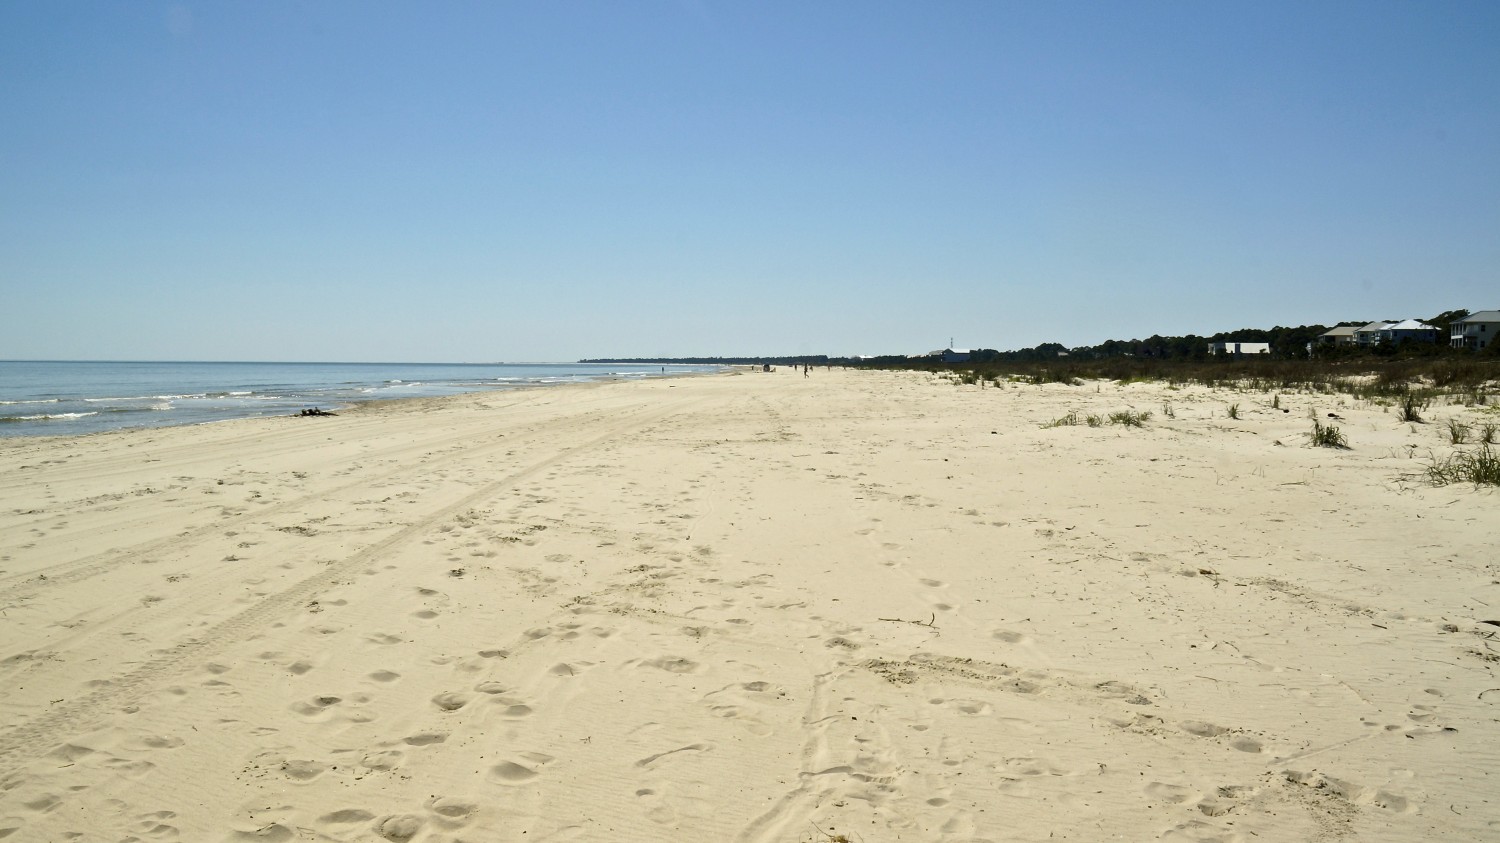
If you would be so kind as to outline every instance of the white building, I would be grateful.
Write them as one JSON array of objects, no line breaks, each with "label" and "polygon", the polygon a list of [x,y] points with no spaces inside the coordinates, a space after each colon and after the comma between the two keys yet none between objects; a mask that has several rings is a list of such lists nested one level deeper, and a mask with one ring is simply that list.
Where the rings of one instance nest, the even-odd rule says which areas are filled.
[{"label": "white building", "polygon": [[1386,321],[1375,321],[1356,328],[1353,334],[1355,343],[1362,347],[1369,347],[1379,343],[1381,336],[1381,332],[1394,323]]},{"label": "white building", "polygon": [[1261,342],[1219,342],[1208,344],[1208,353],[1216,355],[1229,354],[1237,356],[1246,355],[1257,355],[1262,354],[1269,355],[1271,351],[1269,343]]},{"label": "white building", "polygon": [[1438,328],[1413,319],[1387,324],[1379,333],[1380,342],[1395,344],[1407,339],[1422,342],[1435,342],[1440,332]]},{"label": "white building", "polygon": [[1494,343],[1500,331],[1500,310],[1489,310],[1474,313],[1462,319],[1450,323],[1450,347],[1476,350],[1483,349]]}]

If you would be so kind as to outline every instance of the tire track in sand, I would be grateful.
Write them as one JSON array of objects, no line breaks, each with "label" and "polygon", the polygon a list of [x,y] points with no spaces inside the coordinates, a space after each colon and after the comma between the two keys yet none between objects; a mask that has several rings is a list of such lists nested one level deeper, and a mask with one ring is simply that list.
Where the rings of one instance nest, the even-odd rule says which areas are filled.
[{"label": "tire track in sand", "polygon": [[326,589],[361,566],[422,535],[426,531],[514,485],[561,462],[584,453],[627,432],[642,429],[693,404],[701,403],[701,399],[679,402],[646,415],[636,414],[622,422],[617,415],[603,432],[580,443],[558,449],[552,455],[484,485],[460,499],[429,513],[426,517],[318,572],[199,633],[192,639],[178,643],[111,683],[84,697],[54,707],[33,720],[0,735],[0,779],[13,773],[27,761],[17,759],[24,752],[40,755],[55,745],[61,732],[77,732],[91,729],[100,710],[129,704],[144,695],[159,679],[181,671],[187,661],[196,661],[241,640],[245,634],[264,625]]},{"label": "tire track in sand", "polygon": [[[121,548],[115,548],[88,556],[0,579],[0,604],[12,603],[53,587],[84,581],[140,557],[166,553],[209,535],[262,520],[341,493],[387,481],[413,471],[432,472],[443,463],[467,460],[503,448],[513,448],[556,435],[548,420],[522,432],[518,440],[516,429],[509,429],[487,444],[455,450],[443,450],[474,441],[472,434],[456,434],[360,456],[362,460],[398,459],[395,468],[278,503],[224,518],[218,518],[187,531]],[[429,453],[440,451],[435,458],[439,463],[411,464],[398,458],[413,453]]]}]

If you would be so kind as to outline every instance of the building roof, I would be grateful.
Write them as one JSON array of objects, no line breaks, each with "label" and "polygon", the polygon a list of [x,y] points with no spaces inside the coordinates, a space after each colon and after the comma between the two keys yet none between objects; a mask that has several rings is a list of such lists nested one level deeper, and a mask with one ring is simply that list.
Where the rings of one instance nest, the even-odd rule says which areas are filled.
[{"label": "building roof", "polygon": [[1358,326],[1341,326],[1330,329],[1319,336],[1330,337],[1352,336],[1358,330]]},{"label": "building roof", "polygon": [[1374,332],[1385,329],[1391,323],[1384,321],[1375,321],[1359,327],[1355,329],[1356,333],[1365,332]]},{"label": "building roof", "polygon": [[1463,319],[1455,320],[1453,324],[1468,322],[1500,322],[1500,310],[1488,310],[1473,313]]},{"label": "building roof", "polygon": [[1439,330],[1435,327],[1413,319],[1409,319],[1403,321],[1386,325],[1384,330],[1421,330],[1434,331]]}]

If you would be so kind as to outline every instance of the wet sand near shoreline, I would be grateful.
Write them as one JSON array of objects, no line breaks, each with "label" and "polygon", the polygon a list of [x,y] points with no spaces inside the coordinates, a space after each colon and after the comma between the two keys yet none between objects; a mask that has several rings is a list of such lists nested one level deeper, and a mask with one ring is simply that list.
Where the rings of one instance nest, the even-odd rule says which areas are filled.
[{"label": "wet sand near shoreline", "polygon": [[[1483,408],[1434,407],[1429,425],[1400,424],[1388,409],[1339,396],[1254,393],[1149,384],[957,386],[920,373],[788,370],[559,387],[382,403],[327,418],[276,418],[0,444],[0,840],[358,841],[665,840],[807,841],[1286,840],[1486,840],[1500,835],[1500,624],[1500,502],[1492,490],[1421,483],[1424,461],[1450,451],[1443,419],[1500,419]],[[1310,448],[1305,432],[1334,412],[1351,449]],[[1142,427],[1046,424],[1127,410],[1152,413]]]}]

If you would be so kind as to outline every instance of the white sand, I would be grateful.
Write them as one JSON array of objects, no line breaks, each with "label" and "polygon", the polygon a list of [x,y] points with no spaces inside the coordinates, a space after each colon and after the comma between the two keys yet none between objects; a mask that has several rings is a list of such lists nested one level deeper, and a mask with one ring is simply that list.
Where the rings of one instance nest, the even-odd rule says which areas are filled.
[{"label": "white sand", "polygon": [[[1350,399],[1287,395],[1282,414],[1262,395],[1144,386],[960,388],[911,373],[779,372],[489,394],[387,406],[333,419],[283,418],[55,440],[0,440],[0,835],[10,841],[812,841],[839,834],[866,841],[1329,841],[1500,840],[1500,626],[1500,510],[1496,492],[1402,479],[1448,447],[1440,424],[1413,426]],[[1104,413],[1129,407],[1155,413],[1144,429],[1040,426],[1068,412]],[[1307,447],[1308,410],[1342,414],[1351,451]],[[1482,416],[1453,406],[1428,415]]]}]

